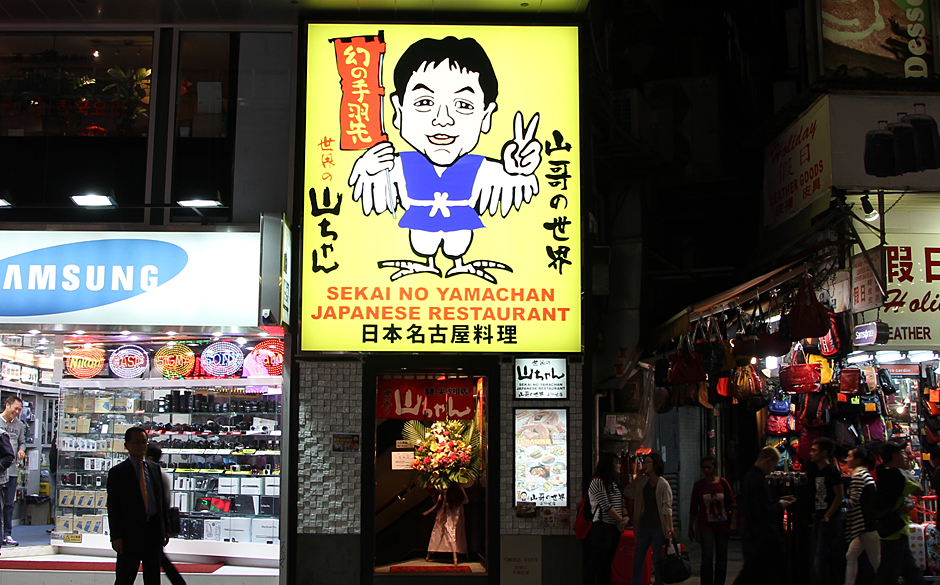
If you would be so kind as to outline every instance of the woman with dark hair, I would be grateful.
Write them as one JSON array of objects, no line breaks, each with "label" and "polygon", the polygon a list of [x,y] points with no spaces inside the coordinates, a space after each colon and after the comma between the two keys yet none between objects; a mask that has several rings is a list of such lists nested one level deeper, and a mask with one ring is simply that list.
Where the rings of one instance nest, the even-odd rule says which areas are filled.
[{"label": "woman with dark hair", "polygon": [[698,534],[702,548],[701,571],[701,585],[724,585],[726,576],[729,534],[730,529],[734,524],[733,516],[736,510],[736,504],[733,491],[727,480],[717,476],[716,458],[708,456],[701,460],[702,479],[697,481],[693,486],[690,500],[689,525],[688,535],[690,540],[695,540],[695,522],[698,521]]},{"label": "woman with dark hair", "polygon": [[[633,511],[632,517],[636,538],[636,550],[634,556],[632,583],[641,583],[647,551],[652,547],[654,567],[662,555],[662,550],[667,540],[674,536],[672,514],[673,493],[670,484],[661,476],[664,472],[664,463],[659,453],[650,453],[643,461],[643,477],[636,480],[626,488],[627,495],[633,502]],[[662,577],[657,572],[654,585],[663,585]]]},{"label": "woman with dark hair", "polygon": [[863,444],[853,448],[849,453],[847,463],[853,470],[846,504],[845,535],[848,546],[846,556],[845,585],[854,585],[858,569],[858,559],[862,552],[867,552],[869,561],[876,572],[880,564],[881,545],[877,530],[876,485],[869,471],[874,467],[875,457]]},{"label": "woman with dark hair", "polygon": [[616,552],[625,523],[622,507],[622,494],[617,484],[621,465],[619,456],[612,453],[602,452],[595,469],[593,478],[589,486],[588,493],[592,514],[592,526],[587,540],[590,548],[590,558],[589,569],[592,579],[588,582],[598,585],[611,585],[611,565]]}]

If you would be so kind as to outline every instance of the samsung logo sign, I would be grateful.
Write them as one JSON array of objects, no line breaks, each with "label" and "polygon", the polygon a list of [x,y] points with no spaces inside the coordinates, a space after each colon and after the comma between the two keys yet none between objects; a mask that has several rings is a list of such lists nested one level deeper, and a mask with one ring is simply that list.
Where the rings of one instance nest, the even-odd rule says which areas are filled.
[{"label": "samsung logo sign", "polygon": [[187,252],[177,245],[162,241],[141,239],[107,239],[65,244],[35,250],[0,260],[0,316],[7,317],[53,314],[95,308],[131,298],[155,289],[178,275],[187,265],[189,258]]}]

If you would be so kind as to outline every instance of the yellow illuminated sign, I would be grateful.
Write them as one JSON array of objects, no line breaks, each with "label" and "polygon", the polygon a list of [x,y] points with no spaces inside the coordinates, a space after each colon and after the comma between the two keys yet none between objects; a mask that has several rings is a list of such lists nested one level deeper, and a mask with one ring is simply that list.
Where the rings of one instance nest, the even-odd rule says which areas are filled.
[{"label": "yellow illuminated sign", "polygon": [[580,352],[581,233],[580,228],[581,141],[579,123],[578,38],[577,27],[527,27],[347,24],[309,24],[307,43],[303,242],[301,302],[301,350],[310,351]]}]

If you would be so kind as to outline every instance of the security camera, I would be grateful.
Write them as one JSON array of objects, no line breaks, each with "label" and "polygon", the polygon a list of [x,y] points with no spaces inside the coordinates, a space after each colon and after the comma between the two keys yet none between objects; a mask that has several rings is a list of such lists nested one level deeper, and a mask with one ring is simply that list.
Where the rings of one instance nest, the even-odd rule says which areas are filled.
[{"label": "security camera", "polygon": [[271,315],[271,310],[269,309],[262,309],[261,314],[262,319],[269,319]]}]

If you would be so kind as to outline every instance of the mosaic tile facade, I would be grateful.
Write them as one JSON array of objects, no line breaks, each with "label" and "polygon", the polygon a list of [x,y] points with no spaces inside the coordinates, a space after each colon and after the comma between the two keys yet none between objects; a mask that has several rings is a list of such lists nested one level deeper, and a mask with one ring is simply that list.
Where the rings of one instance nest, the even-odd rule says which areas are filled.
[{"label": "mosaic tile facade", "polygon": [[358,362],[301,362],[300,367],[300,387],[298,477],[298,532],[305,534],[359,534],[361,530],[360,512],[361,506],[361,453],[335,453],[331,451],[331,433],[360,433],[362,429],[362,364]]}]

